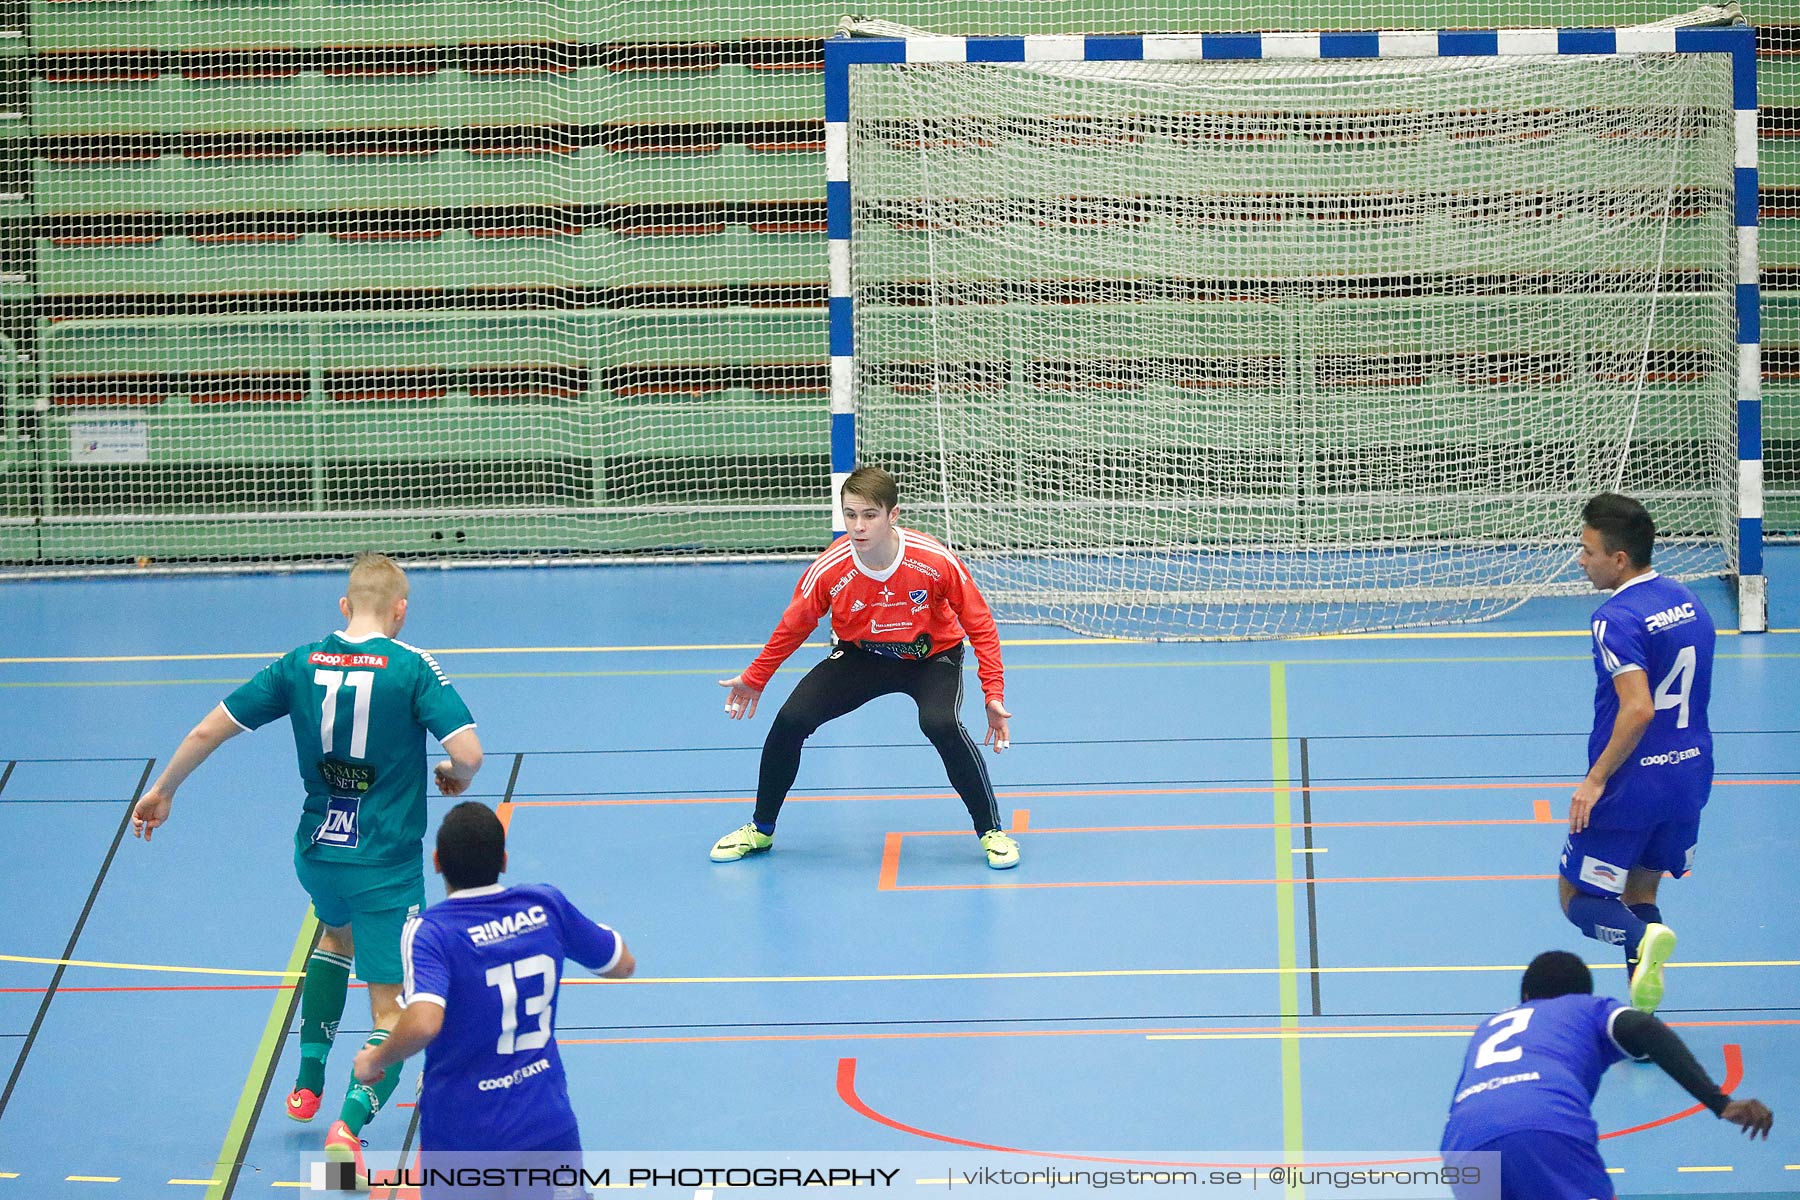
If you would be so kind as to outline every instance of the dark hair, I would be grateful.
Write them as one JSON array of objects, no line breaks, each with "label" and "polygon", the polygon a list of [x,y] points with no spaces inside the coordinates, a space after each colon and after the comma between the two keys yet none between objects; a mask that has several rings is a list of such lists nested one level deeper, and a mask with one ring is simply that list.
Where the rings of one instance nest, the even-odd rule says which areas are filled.
[{"label": "dark hair", "polygon": [[861,497],[874,503],[886,511],[898,506],[898,485],[894,477],[884,469],[874,466],[860,466],[849,475],[840,489],[840,495]]},{"label": "dark hair", "polygon": [[1604,493],[1593,498],[1584,507],[1581,514],[1584,524],[1599,532],[1604,547],[1608,553],[1624,551],[1635,567],[1650,567],[1656,530],[1651,516],[1641,503],[1628,497],[1613,493]]},{"label": "dark hair", "polygon": [[1528,966],[1521,983],[1521,1001],[1545,1000],[1571,994],[1592,994],[1593,982],[1589,968],[1581,958],[1567,951],[1554,950],[1539,954]]},{"label": "dark hair", "polygon": [[488,886],[496,883],[503,869],[505,853],[505,829],[493,811],[480,802],[464,801],[450,809],[439,827],[436,840],[437,862],[449,891]]}]

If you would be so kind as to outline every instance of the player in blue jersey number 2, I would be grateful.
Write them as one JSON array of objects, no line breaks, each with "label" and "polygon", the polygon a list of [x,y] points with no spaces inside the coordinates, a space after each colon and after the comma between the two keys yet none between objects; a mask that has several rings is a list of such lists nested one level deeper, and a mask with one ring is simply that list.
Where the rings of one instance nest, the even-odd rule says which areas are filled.
[{"label": "player in blue jersey number 2", "polygon": [[1500,1185],[1497,1193],[1490,1179],[1452,1187],[1457,1197],[1498,1200],[1609,1200],[1615,1194],[1598,1150],[1598,1130],[1590,1108],[1606,1068],[1628,1057],[1655,1063],[1715,1115],[1743,1128],[1751,1138],[1768,1136],[1774,1116],[1765,1104],[1755,1099],[1734,1100],[1716,1086],[1677,1035],[1661,1021],[1610,998],[1592,996],[1592,977],[1585,963],[1567,951],[1549,951],[1533,959],[1521,982],[1521,1004],[1484,1022],[1471,1037],[1441,1143],[1446,1167],[1479,1167],[1464,1155],[1478,1151],[1500,1154]]},{"label": "player in blue jersey number 2", "polygon": [[[583,915],[557,888],[539,883],[503,887],[497,882],[506,862],[504,829],[495,814],[481,803],[466,802],[451,808],[438,831],[433,863],[444,878],[448,896],[408,924],[403,937],[406,1008],[385,1043],[364,1047],[352,1069],[359,1080],[381,1078],[386,1068],[421,1050],[427,1052],[419,1107],[422,1166],[494,1166],[498,1160],[458,1160],[459,1155],[504,1153],[521,1166],[579,1166],[581,1145],[554,1032],[555,1003],[565,957],[608,979],[624,979],[635,971],[635,961],[620,935]],[[552,1195],[549,1189],[482,1192],[478,1195]],[[439,1193],[426,1186],[426,1200]]]},{"label": "player in blue jersey number 2", "polygon": [[1656,904],[1662,873],[1680,877],[1693,867],[1700,820],[1713,779],[1713,748],[1708,716],[1715,638],[1713,621],[1691,589],[1651,568],[1654,522],[1641,503],[1618,494],[1601,494],[1583,507],[1580,562],[1594,588],[1612,593],[1591,615],[1592,648],[1597,680],[1587,773],[1570,800],[1569,835],[1561,856],[1559,891],[1563,912],[1586,936],[1624,948],[1632,1006],[1653,1013],[1664,995],[1663,968],[1677,942]]}]

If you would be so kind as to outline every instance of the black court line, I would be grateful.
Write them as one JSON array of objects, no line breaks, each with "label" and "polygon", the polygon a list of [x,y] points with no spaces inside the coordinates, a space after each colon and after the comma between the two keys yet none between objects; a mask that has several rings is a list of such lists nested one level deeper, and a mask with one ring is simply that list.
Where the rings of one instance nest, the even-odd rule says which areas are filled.
[{"label": "black court line", "polygon": [[[145,759],[140,776],[107,852],[60,958],[65,960],[73,958],[76,946],[131,819],[132,813],[149,779],[156,759]],[[66,970],[66,963],[59,963],[45,992],[0,1098],[0,1119],[4,1115],[43,1022]]]},{"label": "black court line", "polygon": [[[282,1039],[275,1053],[271,1054],[248,1122],[238,1143],[235,1160],[231,1165],[221,1195],[224,1200],[230,1200],[243,1167],[247,1151],[251,1145],[274,1078],[279,1068],[286,1042],[291,1038],[295,1015],[299,1008],[304,988],[304,980],[299,980],[291,985],[284,1021]],[[308,954],[316,949],[324,928],[322,924],[317,924]]]},{"label": "black court line", "polygon": [[6,786],[17,764],[16,760],[10,760],[7,764],[3,773],[0,773],[0,795],[3,795]]},{"label": "black court line", "polygon": [[1313,825],[1309,749],[1309,739],[1302,736],[1299,740],[1300,764],[1300,782],[1303,807],[1303,828],[1305,855],[1305,887],[1309,942],[1312,1016],[1322,1016],[1321,997],[1321,976],[1319,972],[1318,930],[1313,845]]},{"label": "black court line", "polygon": [[525,753],[521,752],[515,754],[508,780],[500,804],[511,804]]},{"label": "black court line", "polygon": [[[406,1168],[409,1160],[420,1123],[420,1108],[415,1102],[408,1127],[399,1155],[398,1167],[403,1172]],[[398,1195],[398,1188],[391,1194]]]}]

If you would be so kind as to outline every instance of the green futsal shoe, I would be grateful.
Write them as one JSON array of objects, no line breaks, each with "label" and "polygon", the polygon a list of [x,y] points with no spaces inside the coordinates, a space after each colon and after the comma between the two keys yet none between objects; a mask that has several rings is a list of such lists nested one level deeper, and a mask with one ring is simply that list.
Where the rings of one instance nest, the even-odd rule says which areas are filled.
[{"label": "green futsal shoe", "polygon": [[717,841],[712,847],[710,857],[713,862],[730,862],[739,860],[751,854],[767,851],[772,845],[772,836],[761,833],[753,823],[747,823]]},{"label": "green futsal shoe", "polygon": [[1629,1003],[1638,1010],[1647,1013],[1654,1013],[1660,1004],[1664,993],[1663,968],[1674,951],[1677,940],[1675,932],[1667,926],[1659,923],[1649,923],[1638,947],[1638,962],[1631,974],[1629,985]]},{"label": "green futsal shoe", "polygon": [[980,843],[986,854],[988,866],[997,870],[1014,868],[1020,863],[1019,848],[1017,842],[1001,830],[995,829],[981,835]]}]

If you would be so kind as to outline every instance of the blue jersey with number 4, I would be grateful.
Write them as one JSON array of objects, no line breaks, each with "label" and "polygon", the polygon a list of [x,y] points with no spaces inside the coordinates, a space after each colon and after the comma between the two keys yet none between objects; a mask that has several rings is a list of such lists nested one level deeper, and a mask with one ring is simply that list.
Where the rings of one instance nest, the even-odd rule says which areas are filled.
[{"label": "blue jersey with number 4", "polygon": [[543,884],[469,889],[455,893],[408,923],[402,936],[406,1003],[436,1003],[445,1010],[442,1030],[426,1051],[420,1107],[420,1146],[425,1151],[529,1151],[553,1144],[576,1127],[554,1034],[555,1005],[565,956],[601,973],[617,963],[623,944],[612,930],[587,918],[555,887]]},{"label": "blue jersey with number 4", "polygon": [[1529,1131],[1551,1131],[1593,1144],[1599,1135],[1590,1107],[1605,1069],[1629,1056],[1612,1038],[1613,1021],[1627,1007],[1611,997],[1577,994],[1527,1003],[1489,1019],[1475,1032],[1465,1056],[1464,1069],[1454,1091],[1441,1150],[1474,1151],[1508,1134]]},{"label": "blue jersey with number 4", "polygon": [[1656,709],[1636,748],[1610,778],[1590,819],[1597,828],[1642,828],[1662,822],[1696,820],[1710,792],[1713,747],[1708,715],[1716,631],[1711,617],[1692,591],[1680,582],[1651,572],[1618,588],[1592,615],[1593,658],[1597,675],[1594,724],[1589,741],[1589,766],[1598,759],[1610,739],[1619,707],[1614,677],[1633,670],[1642,670]]}]

